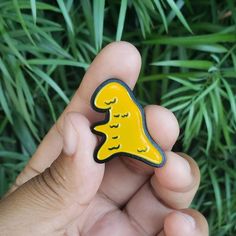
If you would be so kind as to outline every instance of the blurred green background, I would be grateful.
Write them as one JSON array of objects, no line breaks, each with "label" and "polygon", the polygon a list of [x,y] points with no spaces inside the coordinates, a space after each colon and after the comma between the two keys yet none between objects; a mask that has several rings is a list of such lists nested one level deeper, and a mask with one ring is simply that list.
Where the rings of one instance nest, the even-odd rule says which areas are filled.
[{"label": "blurred green background", "polygon": [[134,92],[143,105],[157,103],[171,109],[179,119],[181,134],[174,151],[183,151],[193,156],[200,166],[202,179],[200,188],[192,206],[202,212],[209,222],[211,235],[236,235],[236,137],[236,4],[234,0],[219,1],[213,0],[120,0],[96,0],[92,1],[86,0],[77,1],[71,0],[44,1],[28,0],[0,0],[0,197],[5,192],[31,156],[42,138],[65,107],[78,86],[87,68],[101,48],[110,42],[117,40],[126,40],[135,45],[141,53],[143,63],[140,76]]}]

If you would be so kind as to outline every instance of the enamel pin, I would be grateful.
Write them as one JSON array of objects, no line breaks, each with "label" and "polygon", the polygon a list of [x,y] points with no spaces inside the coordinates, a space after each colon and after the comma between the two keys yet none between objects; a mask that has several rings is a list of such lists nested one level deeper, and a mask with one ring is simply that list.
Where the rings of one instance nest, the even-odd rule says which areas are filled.
[{"label": "enamel pin", "polygon": [[109,79],[102,83],[95,91],[91,99],[91,105],[95,111],[106,113],[105,120],[94,124],[92,128],[92,132],[103,137],[102,138],[101,143],[96,148],[94,152],[94,158],[96,162],[103,163],[114,157],[122,155],[134,158],[144,162],[145,163],[155,167],[160,167],[164,165],[165,161],[165,154],[158,144],[154,141],[148,132],[146,124],[145,115],[143,109],[134,96],[131,90],[123,81],[116,79]]}]

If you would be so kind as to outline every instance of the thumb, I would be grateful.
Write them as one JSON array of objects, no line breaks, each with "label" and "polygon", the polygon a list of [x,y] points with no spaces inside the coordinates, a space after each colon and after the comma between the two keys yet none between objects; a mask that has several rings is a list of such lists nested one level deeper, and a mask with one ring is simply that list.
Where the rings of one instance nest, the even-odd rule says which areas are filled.
[{"label": "thumb", "polygon": [[[24,184],[18,189],[0,202],[0,230],[2,225],[1,220],[6,216],[8,220],[6,218],[5,225],[10,224],[7,222],[15,222],[20,227],[24,228],[32,226],[35,232],[35,226],[41,223],[50,221],[50,230],[61,228],[70,221],[79,216],[90,202],[96,193],[101,183],[104,171],[104,165],[98,164],[93,160],[93,153],[96,143],[96,137],[91,133],[89,121],[83,116],[78,113],[70,113],[65,117],[63,133],[63,150],[59,157],[54,161],[52,165],[39,175],[30,180]],[[41,227],[40,230],[45,230],[45,228]]]}]

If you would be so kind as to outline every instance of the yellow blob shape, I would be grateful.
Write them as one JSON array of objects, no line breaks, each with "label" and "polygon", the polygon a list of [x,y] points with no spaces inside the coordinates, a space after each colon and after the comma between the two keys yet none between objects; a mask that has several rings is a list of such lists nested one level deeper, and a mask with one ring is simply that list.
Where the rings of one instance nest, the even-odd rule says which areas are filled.
[{"label": "yellow blob shape", "polygon": [[153,140],[147,130],[144,113],[142,108],[133,95],[129,87],[123,82],[117,79],[109,79],[101,84],[94,93],[91,100],[91,104],[96,111],[102,112],[106,112],[106,120],[95,124],[92,129],[94,133],[104,136],[100,146],[95,149],[94,157],[97,162],[102,163],[115,156],[124,155],[135,158],[155,167],[162,167],[165,161],[165,156],[162,150]]}]

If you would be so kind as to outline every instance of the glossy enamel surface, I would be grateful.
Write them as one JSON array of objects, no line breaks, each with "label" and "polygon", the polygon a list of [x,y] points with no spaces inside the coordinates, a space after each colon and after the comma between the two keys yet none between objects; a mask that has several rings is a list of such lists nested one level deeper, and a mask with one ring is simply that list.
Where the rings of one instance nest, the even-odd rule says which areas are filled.
[{"label": "glossy enamel surface", "polygon": [[101,84],[94,93],[91,102],[95,110],[102,112],[106,112],[106,119],[103,121],[95,124],[92,130],[97,134],[102,135],[103,138],[101,143],[94,152],[94,157],[97,162],[104,162],[115,156],[123,154],[140,160],[155,167],[159,167],[163,165],[165,160],[164,152],[161,149],[153,140],[147,131],[143,109],[134,97],[128,86],[121,81],[116,79],[110,79]]}]

